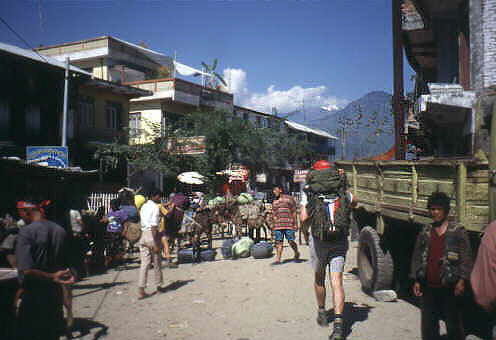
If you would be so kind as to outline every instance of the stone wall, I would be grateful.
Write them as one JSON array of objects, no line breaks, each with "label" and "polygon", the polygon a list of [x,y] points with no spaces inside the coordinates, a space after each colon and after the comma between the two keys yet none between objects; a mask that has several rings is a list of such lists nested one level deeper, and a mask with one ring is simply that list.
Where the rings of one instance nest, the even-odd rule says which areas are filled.
[{"label": "stone wall", "polygon": [[483,23],[484,45],[484,87],[486,88],[493,85],[496,85],[496,0],[483,0]]},{"label": "stone wall", "polygon": [[474,90],[479,91],[496,84],[496,0],[470,0],[470,42],[472,66],[471,72],[472,76],[472,82]]}]

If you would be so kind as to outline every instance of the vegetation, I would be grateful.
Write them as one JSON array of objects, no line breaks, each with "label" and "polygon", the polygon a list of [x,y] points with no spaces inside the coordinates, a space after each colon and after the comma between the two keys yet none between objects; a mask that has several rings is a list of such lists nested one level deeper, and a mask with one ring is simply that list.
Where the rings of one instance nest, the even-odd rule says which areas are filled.
[{"label": "vegetation", "polygon": [[219,82],[223,84],[225,86],[227,86],[227,84],[223,77],[215,71],[218,65],[218,60],[214,59],[212,64],[210,65],[203,62],[201,64],[204,69],[204,71],[210,75],[209,79],[207,79],[207,83],[206,85],[211,88],[217,88],[219,84]]},{"label": "vegetation", "polygon": [[[152,127],[148,133],[154,137],[154,143],[138,144],[126,144],[117,140],[110,144],[100,146],[95,155],[105,163],[107,168],[116,167],[120,161],[126,161],[129,169],[128,177],[142,171],[152,171],[161,173],[168,177],[174,177],[185,171],[197,171],[206,177],[208,190],[214,191],[219,181],[225,179],[217,177],[215,172],[220,172],[235,164],[241,164],[249,168],[251,177],[270,168],[285,168],[289,164],[304,167],[308,167],[313,160],[310,145],[298,135],[290,133],[275,124],[269,128],[257,128],[250,122],[225,112],[215,111],[211,112],[197,112],[183,116],[183,118],[174,122],[168,122],[166,128],[148,123]],[[205,136],[205,153],[194,155],[181,154],[172,146],[173,142],[180,140],[184,141],[193,136]]]}]

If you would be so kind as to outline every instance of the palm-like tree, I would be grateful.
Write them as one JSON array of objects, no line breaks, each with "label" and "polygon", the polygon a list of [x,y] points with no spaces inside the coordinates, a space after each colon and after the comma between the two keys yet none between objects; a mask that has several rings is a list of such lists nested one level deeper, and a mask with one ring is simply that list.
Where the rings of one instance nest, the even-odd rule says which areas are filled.
[{"label": "palm-like tree", "polygon": [[207,86],[211,87],[212,88],[216,88],[218,84],[219,81],[225,86],[227,87],[227,84],[223,77],[215,71],[217,66],[218,66],[218,59],[214,59],[211,65],[206,64],[205,62],[201,62],[201,64],[205,70],[205,72],[209,74],[210,76],[208,80],[207,81]]}]

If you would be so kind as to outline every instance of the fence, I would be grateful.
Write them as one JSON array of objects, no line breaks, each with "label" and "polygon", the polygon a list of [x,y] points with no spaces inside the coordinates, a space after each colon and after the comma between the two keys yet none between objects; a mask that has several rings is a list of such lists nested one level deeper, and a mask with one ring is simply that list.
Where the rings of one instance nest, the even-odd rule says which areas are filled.
[{"label": "fence", "polygon": [[119,194],[115,193],[91,193],[87,199],[88,210],[95,211],[100,207],[104,207],[104,211],[107,215],[110,209],[110,201],[117,198]]}]

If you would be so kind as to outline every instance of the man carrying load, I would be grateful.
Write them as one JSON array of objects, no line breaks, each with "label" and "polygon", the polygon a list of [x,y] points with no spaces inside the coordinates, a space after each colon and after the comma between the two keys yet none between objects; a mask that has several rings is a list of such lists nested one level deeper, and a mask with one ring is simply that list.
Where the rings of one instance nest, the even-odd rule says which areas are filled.
[{"label": "man carrying load", "polygon": [[311,229],[309,240],[311,263],[315,272],[314,287],[318,306],[317,323],[323,327],[328,325],[328,316],[325,308],[326,292],[325,283],[326,267],[329,266],[334,308],[334,318],[333,331],[328,339],[335,340],[344,339],[344,328],[343,315],[345,296],[343,285],[343,274],[346,254],[348,249],[348,231],[350,223],[350,218],[352,199],[352,195],[346,192],[346,181],[344,175],[335,170],[328,161],[320,160],[315,163],[307,176],[305,191],[302,200],[301,220],[303,224],[302,230],[306,233]]}]

